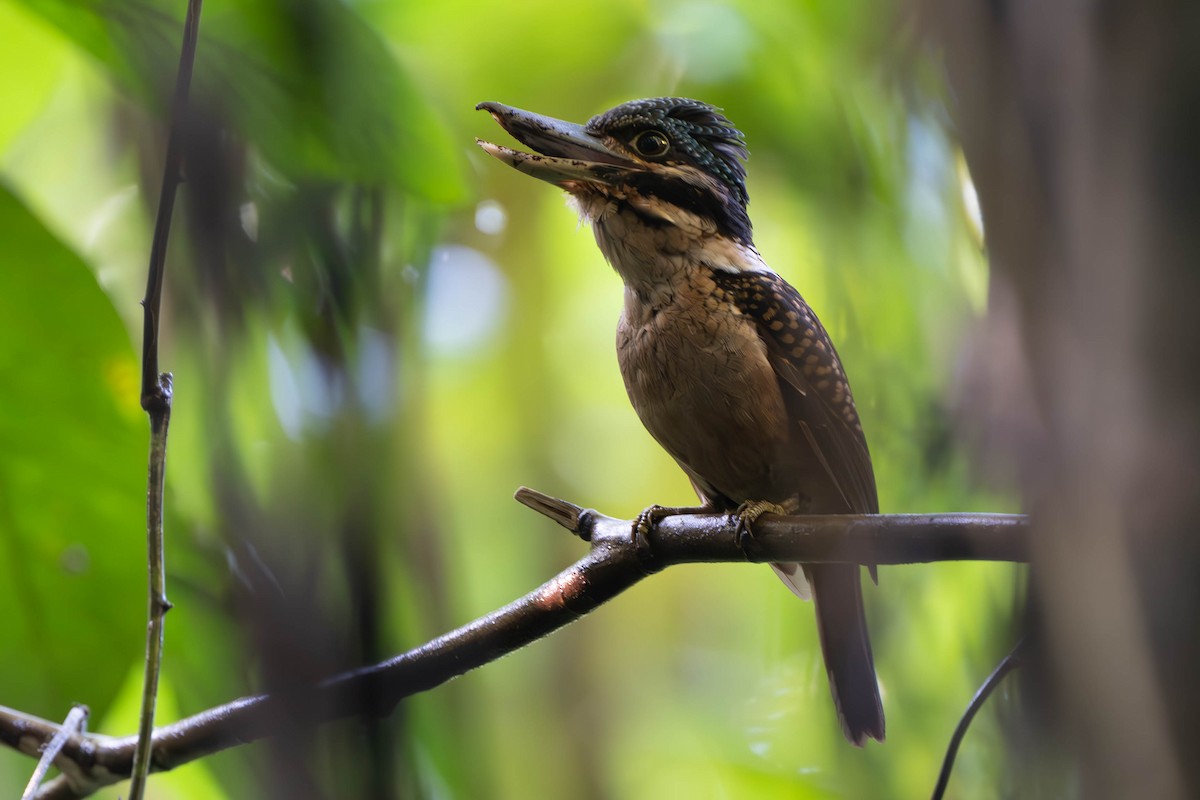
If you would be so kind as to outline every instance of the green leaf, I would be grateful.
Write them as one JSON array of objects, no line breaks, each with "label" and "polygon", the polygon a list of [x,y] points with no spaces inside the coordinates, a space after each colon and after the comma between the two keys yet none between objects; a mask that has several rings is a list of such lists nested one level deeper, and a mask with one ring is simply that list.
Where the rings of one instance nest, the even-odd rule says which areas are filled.
[{"label": "green leaf", "polygon": [[[223,118],[288,180],[325,180],[394,185],[434,203],[451,204],[466,200],[465,159],[441,118],[400,65],[382,38],[350,6],[337,0],[210,0],[204,7],[190,100],[193,106]],[[103,63],[123,90],[161,112],[171,94],[182,35],[182,3],[157,0],[22,0],[27,7],[45,17],[81,48]]]},{"label": "green leaf", "polygon": [[139,661],[145,624],[145,485],[147,436],[138,405],[138,372],[125,329],[85,263],[52,235],[6,185],[0,184],[0,387],[0,549],[0,619],[5,620],[5,658],[0,660],[0,695],[30,711],[59,719],[72,701],[87,702],[98,713],[111,701],[131,663]]},{"label": "green leaf", "polygon": [[20,75],[20,80],[6,81],[4,102],[0,109],[0,152],[7,148],[14,138],[45,105],[67,60],[69,47],[39,20],[14,6],[0,2],[0,30],[5,31],[5,47],[0,48],[0,74],[11,76]]}]

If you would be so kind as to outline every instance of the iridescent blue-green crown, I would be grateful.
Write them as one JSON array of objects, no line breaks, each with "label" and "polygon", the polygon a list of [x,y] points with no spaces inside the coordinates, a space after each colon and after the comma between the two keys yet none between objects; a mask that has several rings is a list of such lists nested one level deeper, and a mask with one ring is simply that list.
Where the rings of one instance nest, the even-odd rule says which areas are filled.
[{"label": "iridescent blue-green crown", "polygon": [[655,127],[667,134],[673,145],[672,157],[690,164],[720,179],[742,206],[749,202],[745,186],[745,162],[748,152],[743,134],[714,106],[694,99],[670,97],[637,100],[625,103],[592,118],[586,126],[589,131],[627,138],[621,134]]}]

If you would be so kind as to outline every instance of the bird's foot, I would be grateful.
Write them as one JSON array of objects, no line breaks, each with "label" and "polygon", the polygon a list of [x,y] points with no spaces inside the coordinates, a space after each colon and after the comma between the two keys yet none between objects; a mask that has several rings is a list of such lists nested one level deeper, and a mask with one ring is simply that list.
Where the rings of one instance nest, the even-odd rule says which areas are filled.
[{"label": "bird's foot", "polygon": [[655,504],[644,509],[634,520],[631,531],[631,540],[639,557],[645,558],[651,554],[651,547],[649,536],[652,531],[665,517],[677,515],[690,514],[694,515],[713,513],[713,508],[707,506],[693,507],[665,507]]},{"label": "bird's foot", "polygon": [[764,514],[786,515],[790,513],[789,509],[785,506],[767,501],[760,500],[756,501],[747,501],[739,505],[734,515],[736,519],[735,536],[735,542],[740,549],[744,550],[749,540],[753,538],[753,524]]},{"label": "bird's foot", "polygon": [[670,515],[674,510],[655,504],[643,510],[634,520],[631,530],[631,540],[636,552],[642,558],[650,553],[651,546],[649,540],[649,535],[653,528],[665,517]]}]

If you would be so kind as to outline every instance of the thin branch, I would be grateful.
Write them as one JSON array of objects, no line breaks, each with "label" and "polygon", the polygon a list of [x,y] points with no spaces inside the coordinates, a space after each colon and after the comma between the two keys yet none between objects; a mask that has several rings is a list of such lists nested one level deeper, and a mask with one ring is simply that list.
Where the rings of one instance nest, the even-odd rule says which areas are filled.
[{"label": "thin branch", "polygon": [[958,751],[969,727],[975,716],[1007,675],[1020,666],[1021,654],[1025,641],[1022,637],[988,677],[973,698],[960,720],[951,738],[931,800],[941,800],[944,796]]},{"label": "thin branch", "polygon": [[86,726],[89,711],[88,706],[77,704],[72,707],[62,725],[54,735],[52,739],[44,746],[40,760],[22,795],[21,800],[30,800],[47,774],[50,767],[71,735],[81,732]]},{"label": "thin branch", "polygon": [[178,186],[182,179],[182,141],[184,114],[189,93],[197,42],[202,0],[189,0],[186,15],[180,58],[170,114],[163,178],[153,234],[145,294],[142,303],[144,311],[141,401],[144,409],[153,414],[153,407],[162,402],[158,361],[159,322],[165,262],[174,204]]},{"label": "thin branch", "polygon": [[[616,519],[523,488],[518,497],[590,543],[589,554],[542,586],[499,610],[383,663],[331,677],[301,695],[246,697],[154,730],[152,770],[164,770],[304,724],[315,724],[359,714],[386,715],[404,698],[428,690],[521,648],[583,616],[651,574],[676,563],[790,561],[898,564],[956,560],[1026,561],[1028,525],[1023,516],[1005,514],[764,516],[756,522],[753,538],[742,549],[738,544],[736,520],[727,515],[680,515],[665,518],[650,532],[643,547],[633,541],[631,520]],[[90,735],[69,737],[62,754],[78,766],[43,787],[38,798],[83,797],[130,774],[136,737],[115,738]],[[0,707],[0,742],[29,753],[31,746],[51,738],[58,728],[53,723]]]},{"label": "thin branch", "polygon": [[149,417],[151,432],[149,456],[147,502],[147,527],[149,574],[149,621],[147,629],[146,662],[137,743],[133,757],[130,800],[142,800],[150,765],[153,729],[165,631],[165,614],[172,607],[166,596],[163,521],[163,502],[167,444],[173,392],[171,374],[159,372],[158,343],[163,280],[174,202],[182,173],[183,125],[197,45],[202,0],[189,0],[171,109],[163,177],[150,254],[146,292],[142,302],[144,314],[141,402]]}]

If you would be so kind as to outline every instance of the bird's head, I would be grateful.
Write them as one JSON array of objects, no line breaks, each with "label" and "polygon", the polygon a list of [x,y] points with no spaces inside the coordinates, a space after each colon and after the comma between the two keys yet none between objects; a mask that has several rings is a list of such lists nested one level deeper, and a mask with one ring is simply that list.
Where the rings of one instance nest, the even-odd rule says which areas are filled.
[{"label": "bird's head", "polygon": [[476,109],[486,110],[512,136],[536,152],[528,153],[477,139],[483,150],[518,170],[561,187],[581,199],[636,201],[639,212],[666,224],[680,217],[680,210],[713,226],[720,234],[746,246],[751,243],[751,226],[747,212],[744,162],[748,154],[743,135],[714,106],[691,99],[667,97],[631,101],[618,106],[580,125],[491,102],[480,103]]}]

